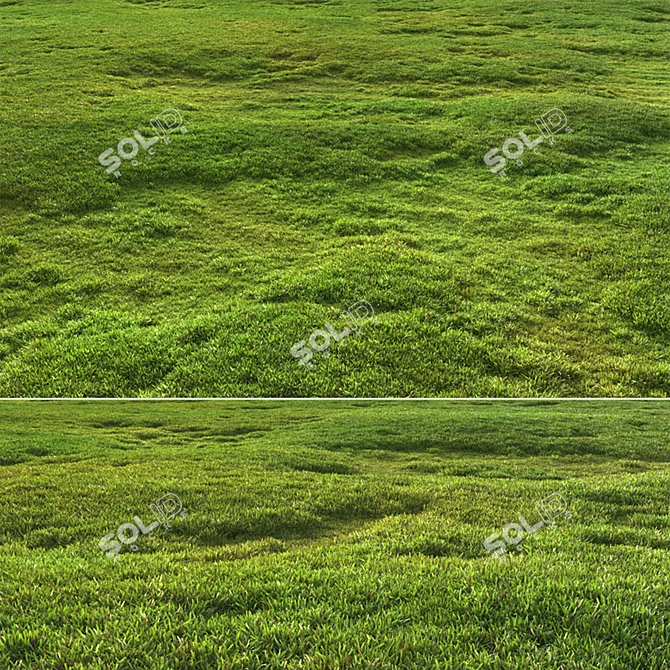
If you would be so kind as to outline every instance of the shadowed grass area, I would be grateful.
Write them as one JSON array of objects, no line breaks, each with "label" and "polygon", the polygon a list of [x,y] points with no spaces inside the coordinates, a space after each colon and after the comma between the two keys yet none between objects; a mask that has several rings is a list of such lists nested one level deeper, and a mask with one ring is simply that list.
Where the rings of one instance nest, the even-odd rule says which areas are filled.
[{"label": "shadowed grass area", "polygon": [[[325,402],[26,402],[0,404],[0,666],[11,668],[96,668],[107,670],[198,668],[340,668],[587,669],[663,669],[669,644],[670,434],[666,402]],[[97,542],[137,515],[145,525],[154,519],[148,505],[170,492],[178,496],[189,514],[148,537],[140,535],[134,553],[125,545],[115,560],[105,557]],[[505,563],[488,556],[482,542],[522,516],[532,525],[540,519],[538,503],[557,491],[564,495],[572,515],[526,537]]]},{"label": "shadowed grass area", "polygon": [[[670,107],[667,87],[670,14],[666,3],[649,0],[595,0],[586,4],[542,1],[444,0],[228,1],[20,0],[2,3],[6,62],[0,71],[5,95],[3,150],[10,160],[0,171],[0,396],[666,396],[670,388],[668,276]],[[339,343],[309,373],[297,365],[290,347],[330,321],[340,329],[340,312],[361,298],[374,305],[379,324]],[[523,156],[524,167],[509,166],[507,180],[491,174],[482,156],[523,130],[535,138],[535,119],[555,106],[564,111],[574,132]],[[167,107],[180,110],[187,131],[122,164],[119,180],[105,173],[96,157],[136,131],[151,138],[150,120]]]}]

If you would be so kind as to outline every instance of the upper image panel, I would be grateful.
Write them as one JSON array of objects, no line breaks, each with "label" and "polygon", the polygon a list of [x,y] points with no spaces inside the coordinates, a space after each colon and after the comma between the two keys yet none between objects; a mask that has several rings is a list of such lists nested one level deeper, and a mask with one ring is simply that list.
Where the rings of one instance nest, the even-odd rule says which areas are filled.
[{"label": "upper image panel", "polygon": [[527,0],[3,0],[0,5],[3,40],[0,193],[0,397],[667,397],[670,392],[670,5],[662,0],[593,0],[587,3]]}]

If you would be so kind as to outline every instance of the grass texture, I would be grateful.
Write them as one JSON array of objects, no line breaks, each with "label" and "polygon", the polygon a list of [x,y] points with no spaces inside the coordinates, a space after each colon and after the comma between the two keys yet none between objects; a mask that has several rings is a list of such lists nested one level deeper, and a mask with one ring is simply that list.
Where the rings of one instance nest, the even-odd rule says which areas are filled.
[{"label": "grass texture", "polygon": [[[667,396],[670,389],[669,215],[670,81],[670,7],[662,0],[250,0],[2,0],[0,7],[4,47],[0,185],[0,396],[245,396]],[[373,304],[379,323],[337,344],[310,372],[298,366],[289,349],[328,322],[340,329],[340,312],[360,299]],[[522,130],[535,139],[535,119],[554,107],[563,109],[573,131],[524,154],[522,167],[510,165],[505,179],[491,173],[482,156]],[[99,155],[136,131],[151,138],[150,120],[167,108],[179,109],[186,131],[122,164],[118,180],[98,163]]]},{"label": "grass texture", "polygon": [[[666,407],[657,401],[607,402],[417,402],[305,401],[288,403],[264,401],[5,403],[0,406],[0,667],[15,670],[341,669],[566,670],[661,670],[667,667],[670,638],[670,429]],[[482,541],[522,515],[532,524],[537,520],[536,502],[562,490],[573,516],[523,539],[522,550],[503,563],[486,554]],[[138,515],[148,525],[150,503],[170,492],[179,496],[189,515],[172,520],[170,529],[139,539],[135,553],[125,547],[114,561],[99,550],[98,540]]]}]

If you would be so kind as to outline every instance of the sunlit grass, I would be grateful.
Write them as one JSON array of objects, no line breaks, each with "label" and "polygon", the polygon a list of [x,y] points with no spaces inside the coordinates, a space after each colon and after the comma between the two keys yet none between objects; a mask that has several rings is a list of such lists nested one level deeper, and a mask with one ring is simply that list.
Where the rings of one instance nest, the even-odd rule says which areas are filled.
[{"label": "sunlit grass", "polygon": [[[4,117],[0,251],[0,396],[666,396],[669,388],[668,156],[670,129],[667,58],[669,14],[665,3],[621,0],[581,3],[432,0],[334,0],[327,2],[208,0],[151,2],[18,0],[4,4]],[[374,305],[380,323],[360,338],[348,338],[306,374],[289,350],[361,298]],[[564,110],[574,131],[523,155],[524,167],[510,167],[506,181],[490,173],[482,156],[522,130],[536,137],[535,119],[554,106]],[[180,109],[187,132],[123,165],[118,181],[98,164],[97,157],[136,130],[151,137],[150,119],[166,108]]]},{"label": "sunlit grass", "polygon": [[[600,403],[466,403],[264,402],[250,403],[3,403],[0,419],[0,666],[11,668],[96,668],[107,670],[198,668],[347,668],[580,669],[663,669],[669,644],[670,432],[666,406],[658,402]],[[503,564],[486,554],[482,541],[522,515],[531,523],[538,521],[536,503],[560,489],[573,515],[524,539],[522,552]],[[98,548],[98,540],[138,514],[145,525],[153,519],[149,504],[169,492],[178,495],[189,514],[149,538],[139,537],[136,553],[122,549],[117,563]]]}]

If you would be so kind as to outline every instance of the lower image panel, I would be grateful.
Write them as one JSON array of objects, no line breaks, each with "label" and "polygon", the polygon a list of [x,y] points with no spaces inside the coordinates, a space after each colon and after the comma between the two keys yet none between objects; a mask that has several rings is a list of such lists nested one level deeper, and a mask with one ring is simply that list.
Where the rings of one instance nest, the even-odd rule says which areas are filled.
[{"label": "lower image panel", "polygon": [[452,668],[456,669],[523,668],[666,668],[670,637],[670,405],[663,401],[282,401],[7,401],[0,404],[0,668],[172,669],[177,668]]}]

